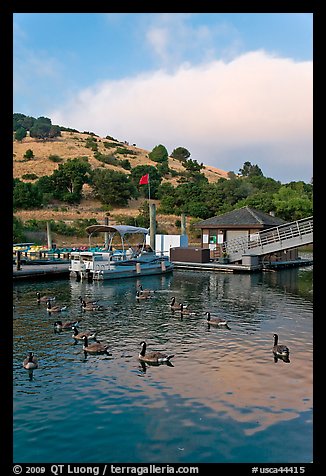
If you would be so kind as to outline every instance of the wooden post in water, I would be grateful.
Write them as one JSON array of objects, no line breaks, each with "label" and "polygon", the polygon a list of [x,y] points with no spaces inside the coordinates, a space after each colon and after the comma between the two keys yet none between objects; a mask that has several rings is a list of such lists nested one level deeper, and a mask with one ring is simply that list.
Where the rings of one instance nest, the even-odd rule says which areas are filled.
[{"label": "wooden post in water", "polygon": [[19,270],[21,269],[21,252],[22,251],[18,250],[16,256],[16,269]]},{"label": "wooden post in water", "polygon": [[48,250],[52,249],[52,240],[51,233],[50,224],[51,223],[47,222],[47,244]]},{"label": "wooden post in water", "polygon": [[[104,235],[104,246],[105,250],[108,250],[109,244],[109,236],[108,232],[105,232]],[[104,223],[107,227],[109,224],[109,213],[108,213],[105,216]]]},{"label": "wooden post in water", "polygon": [[182,235],[186,235],[186,217],[185,213],[181,213],[181,233]]},{"label": "wooden post in water", "polygon": [[155,247],[156,247],[155,243],[156,239],[155,240],[156,234],[156,207],[154,203],[152,203],[149,205],[150,217],[150,245],[153,251],[155,251]]}]

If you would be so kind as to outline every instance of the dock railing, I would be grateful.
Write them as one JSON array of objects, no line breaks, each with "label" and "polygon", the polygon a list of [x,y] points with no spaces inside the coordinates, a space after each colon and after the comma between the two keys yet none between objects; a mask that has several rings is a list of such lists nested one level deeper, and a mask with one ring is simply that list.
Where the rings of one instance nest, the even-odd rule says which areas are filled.
[{"label": "dock railing", "polygon": [[243,255],[262,255],[293,248],[312,243],[313,241],[313,216],[288,223],[259,232],[253,235],[246,235],[224,242],[222,245],[223,252],[229,256],[229,261],[236,261],[241,259]]}]

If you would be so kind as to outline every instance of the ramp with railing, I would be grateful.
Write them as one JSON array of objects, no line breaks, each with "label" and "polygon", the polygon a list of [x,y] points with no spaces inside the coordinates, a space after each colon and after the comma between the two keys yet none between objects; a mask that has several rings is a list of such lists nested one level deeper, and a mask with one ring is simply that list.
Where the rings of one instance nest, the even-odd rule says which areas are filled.
[{"label": "ramp with railing", "polygon": [[257,234],[248,236],[241,236],[235,239],[225,242],[222,246],[223,252],[227,253],[229,257],[229,262],[234,262],[242,259],[242,255],[254,255],[261,256],[279,251],[286,250],[313,243],[313,217],[309,217],[304,219],[288,223],[259,232]]}]

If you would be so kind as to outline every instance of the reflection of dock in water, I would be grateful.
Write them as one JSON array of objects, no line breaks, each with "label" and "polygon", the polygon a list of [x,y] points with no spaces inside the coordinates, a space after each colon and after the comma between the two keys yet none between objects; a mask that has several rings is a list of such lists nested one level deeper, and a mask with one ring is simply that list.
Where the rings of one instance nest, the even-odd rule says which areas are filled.
[{"label": "reflection of dock in water", "polygon": [[313,300],[313,284],[312,275],[313,271],[309,269],[301,270],[298,268],[293,268],[291,269],[285,269],[280,272],[271,272],[263,273],[262,279],[264,284],[266,284],[271,287],[279,288],[285,292],[290,294],[299,295],[311,301]]}]

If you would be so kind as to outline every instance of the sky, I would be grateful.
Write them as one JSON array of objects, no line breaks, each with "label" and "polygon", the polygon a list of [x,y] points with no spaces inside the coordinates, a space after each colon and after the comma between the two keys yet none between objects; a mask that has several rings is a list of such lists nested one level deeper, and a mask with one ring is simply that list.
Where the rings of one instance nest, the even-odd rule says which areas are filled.
[{"label": "sky", "polygon": [[313,13],[18,13],[13,14],[14,41],[13,46],[13,112],[35,117],[44,116],[50,118],[53,124],[91,132],[103,137],[108,135],[150,151],[158,144],[164,145],[170,155],[176,147],[185,147],[191,154],[190,158],[221,169],[237,173],[246,161],[259,166],[266,177],[271,177],[283,183],[302,180],[309,183],[313,176]]}]

